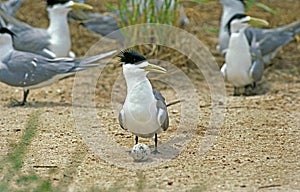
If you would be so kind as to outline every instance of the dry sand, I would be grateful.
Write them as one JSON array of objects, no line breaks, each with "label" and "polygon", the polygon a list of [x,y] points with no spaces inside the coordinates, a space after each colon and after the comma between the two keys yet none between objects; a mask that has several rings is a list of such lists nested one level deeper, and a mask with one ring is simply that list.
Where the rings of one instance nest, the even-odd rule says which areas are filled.
[{"label": "dry sand", "polygon": [[[223,126],[216,131],[210,125],[210,116],[212,111],[210,90],[204,78],[197,80],[201,73],[196,72],[188,74],[192,81],[199,100],[199,117],[196,117],[197,124],[192,133],[189,142],[182,146],[178,142],[174,147],[182,148],[180,153],[171,159],[161,159],[161,164],[148,168],[146,163],[136,163],[137,171],[119,162],[126,161],[126,157],[112,153],[101,152],[101,144],[106,145],[113,141],[128,150],[134,145],[134,138],[131,134],[121,129],[111,106],[111,98],[112,86],[121,73],[120,67],[108,67],[99,80],[96,92],[96,112],[101,122],[101,129],[96,125],[88,130],[82,127],[76,128],[75,112],[79,110],[89,111],[88,107],[73,106],[72,99],[74,77],[66,79],[47,87],[31,91],[28,98],[29,104],[24,107],[9,107],[12,98],[21,100],[22,90],[0,83],[0,157],[2,161],[0,176],[0,190],[7,191],[17,190],[24,191],[43,191],[50,189],[57,191],[300,191],[300,49],[299,37],[295,39],[280,52],[273,61],[273,65],[266,70],[263,82],[264,94],[250,97],[232,97],[233,87],[226,83],[226,105],[223,106],[225,118]],[[218,28],[221,7],[217,2],[207,4],[189,4],[187,10],[193,26],[186,29],[198,37],[209,49],[215,57],[219,67],[225,60],[216,54],[217,34],[208,30]],[[272,27],[279,26],[300,19],[300,0],[277,0],[269,1],[265,0],[260,1],[279,11],[279,15],[274,15],[254,6],[249,13],[270,21]],[[46,27],[47,21],[44,2],[40,0],[33,6],[33,1],[25,0],[17,17],[35,26]],[[73,22],[71,25],[73,49],[78,56],[82,56],[100,38]],[[28,122],[35,113],[38,123],[21,159],[21,168],[13,169],[7,157],[14,152],[28,129]],[[180,104],[169,107],[170,129],[159,136],[159,145],[163,145],[178,134],[178,126],[186,123],[186,130],[191,122],[180,122],[183,111]],[[170,87],[155,82],[160,91],[165,95],[167,102],[177,100],[176,95]],[[201,143],[210,138],[215,139],[214,144],[203,154],[199,154]],[[98,134],[102,129],[108,135],[107,140],[97,139],[92,133]],[[104,4],[90,0],[89,3],[97,6],[96,10],[104,11]],[[142,141],[153,147],[153,140],[142,139]],[[89,143],[82,139],[88,137],[96,143]],[[33,175],[37,176],[30,179],[19,179]],[[116,102],[119,106],[122,98]],[[98,153],[93,150],[98,149]]]}]

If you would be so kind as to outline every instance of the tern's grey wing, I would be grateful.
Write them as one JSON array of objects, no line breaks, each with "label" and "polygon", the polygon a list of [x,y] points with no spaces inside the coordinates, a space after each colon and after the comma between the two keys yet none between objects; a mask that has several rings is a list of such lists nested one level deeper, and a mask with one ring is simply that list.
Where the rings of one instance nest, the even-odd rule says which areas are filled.
[{"label": "tern's grey wing", "polygon": [[261,43],[260,44],[260,48],[263,56],[270,54],[271,54],[276,51],[282,46],[283,46],[289,42],[293,39],[294,33],[290,31],[280,31],[269,29],[249,28],[245,29],[245,33],[249,43],[251,43],[253,36],[256,36],[256,40]]},{"label": "tern's grey wing", "polygon": [[165,99],[161,94],[160,92],[154,90],[153,93],[157,101],[157,105],[156,103],[157,108],[157,112],[158,120],[160,124],[161,127],[164,131],[168,129],[169,125],[169,119],[168,115],[167,108],[165,101]]},{"label": "tern's grey wing", "polygon": [[1,26],[4,26],[10,29],[15,35],[13,39],[14,48],[18,50],[40,54],[49,58],[54,57],[55,53],[50,53],[50,50],[46,51],[43,49],[47,49],[50,44],[50,36],[47,31],[46,29],[34,28],[27,24],[18,20],[13,17],[9,16],[4,10],[0,8],[0,22]]},{"label": "tern's grey wing", "polygon": [[120,28],[118,25],[115,17],[110,15],[103,15],[97,14],[99,15],[95,15],[90,21],[84,22],[81,24],[84,26],[88,29],[95,32],[100,34],[104,36]]},{"label": "tern's grey wing", "polygon": [[252,42],[252,44],[250,48],[251,49],[252,61],[252,65],[249,72],[250,76],[252,77],[255,82],[257,82],[261,80],[264,72],[264,65],[263,58],[261,52],[259,48],[259,43]]},{"label": "tern's grey wing", "polygon": [[13,27],[11,30],[17,35],[13,37],[13,42],[15,49],[22,51],[30,52],[35,53],[40,53],[50,45],[50,36],[46,29],[35,28],[31,28],[26,30],[20,30],[19,28]]},{"label": "tern's grey wing", "polygon": [[126,130],[126,128],[124,126],[124,121],[125,117],[124,119],[124,113],[123,109],[122,109],[119,114],[118,118],[119,122],[119,124],[121,127],[121,128]]},{"label": "tern's grey wing", "polygon": [[18,51],[13,51],[0,62],[0,81],[12,86],[21,87],[39,88],[50,84],[60,79],[73,74],[76,72],[93,67],[99,66],[99,64],[94,64],[92,63],[112,55],[118,51],[114,50],[105,53],[86,58],[80,59],[65,58],[49,59],[33,53]]},{"label": "tern's grey wing", "polygon": [[255,82],[257,82],[261,80],[264,72],[264,65],[262,53],[260,43],[256,41],[256,36],[254,36],[250,45],[250,49],[251,55],[252,63],[251,67],[249,71],[249,75],[252,77]]},{"label": "tern's grey wing", "polygon": [[2,60],[2,66],[6,66],[0,68],[0,81],[12,86],[23,87],[27,87],[39,84],[45,82],[58,75],[62,78],[76,72],[76,67],[74,62],[68,61],[62,61],[54,60],[52,61],[38,55],[26,52],[14,51]]},{"label": "tern's grey wing", "polygon": [[225,80],[227,80],[227,65],[225,62],[221,68],[221,70],[220,70]]},{"label": "tern's grey wing", "polygon": [[6,2],[2,3],[0,3],[0,7],[3,8],[4,12],[5,10],[7,14],[11,16],[14,16],[17,11],[21,5],[23,1],[24,0],[7,0]]},{"label": "tern's grey wing", "polygon": [[10,26],[15,26],[19,28],[24,29],[31,28],[31,26],[13,17],[9,15],[8,14],[1,6],[0,9],[0,15],[1,19],[5,22],[5,27]]},{"label": "tern's grey wing", "polygon": [[259,60],[255,60],[255,62],[254,60],[250,69],[250,75],[253,79],[256,82],[260,81],[262,78],[264,71],[264,66],[263,62],[262,62]]},{"label": "tern's grey wing", "polygon": [[89,30],[99,34],[103,36],[105,36],[111,39],[115,39],[121,41],[121,43],[124,39],[123,35],[119,29],[121,29],[120,28],[116,20],[116,17],[119,17],[119,14],[114,12],[112,12],[111,15],[103,15],[96,13],[91,13],[88,15],[92,18],[91,20],[82,22],[82,25]]}]

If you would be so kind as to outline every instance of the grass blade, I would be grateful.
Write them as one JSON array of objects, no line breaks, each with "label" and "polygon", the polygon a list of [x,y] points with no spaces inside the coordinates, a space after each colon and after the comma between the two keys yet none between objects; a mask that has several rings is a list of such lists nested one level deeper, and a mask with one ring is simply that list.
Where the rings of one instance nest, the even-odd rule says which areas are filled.
[{"label": "grass blade", "polygon": [[255,2],[255,5],[271,13],[275,15],[279,14],[278,13],[277,11],[262,3],[257,2],[256,4]]}]

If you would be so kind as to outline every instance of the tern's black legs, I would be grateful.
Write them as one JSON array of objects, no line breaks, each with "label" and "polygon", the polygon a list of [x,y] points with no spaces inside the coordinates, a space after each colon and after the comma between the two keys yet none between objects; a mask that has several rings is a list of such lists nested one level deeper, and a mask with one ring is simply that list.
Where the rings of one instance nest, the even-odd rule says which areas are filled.
[{"label": "tern's black legs", "polygon": [[12,105],[15,107],[20,106],[24,106],[25,105],[27,101],[27,97],[29,93],[29,90],[25,89],[23,91],[23,98],[22,102],[17,102]]},{"label": "tern's black legs", "polygon": [[154,137],[155,144],[155,148],[153,152],[151,152],[155,154],[159,153],[157,149],[157,145],[158,141],[157,133],[155,133],[155,139]]},{"label": "tern's black legs", "polygon": [[138,144],[138,136],[136,136],[135,139],[136,144]]},{"label": "tern's black legs", "polygon": [[23,93],[24,91],[23,100],[21,104],[22,104],[23,107],[25,105],[27,101],[27,97],[29,93],[29,90],[24,89]]}]

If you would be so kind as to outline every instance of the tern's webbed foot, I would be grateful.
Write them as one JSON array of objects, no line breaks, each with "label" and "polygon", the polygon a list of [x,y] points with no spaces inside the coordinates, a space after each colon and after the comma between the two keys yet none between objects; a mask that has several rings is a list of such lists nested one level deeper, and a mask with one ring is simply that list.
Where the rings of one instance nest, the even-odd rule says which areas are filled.
[{"label": "tern's webbed foot", "polygon": [[23,102],[19,102],[14,104],[13,103],[13,107],[21,107],[26,105],[27,104]]},{"label": "tern's webbed foot", "polygon": [[160,153],[157,149],[156,147],[151,153],[154,154],[160,154]]},{"label": "tern's webbed foot", "polygon": [[150,152],[155,155],[155,154],[159,154],[161,153],[157,150],[153,150],[155,151]]},{"label": "tern's webbed foot", "polygon": [[12,99],[9,105],[11,107],[21,107],[26,105],[26,102],[22,102],[24,101],[20,102],[15,99]]},{"label": "tern's webbed foot", "polygon": [[[250,84],[243,87],[234,87],[234,92],[233,96],[239,96],[243,95],[246,96],[250,96],[257,95],[256,90],[257,92],[256,87],[256,83],[252,83],[254,84]],[[242,88],[242,92],[241,90]]]},{"label": "tern's webbed foot", "polygon": [[249,96],[256,95],[255,88],[256,88],[256,84],[254,82],[253,84],[247,85],[245,86],[245,90],[244,94],[245,96]]}]

